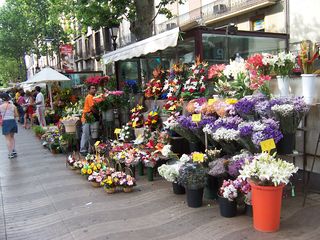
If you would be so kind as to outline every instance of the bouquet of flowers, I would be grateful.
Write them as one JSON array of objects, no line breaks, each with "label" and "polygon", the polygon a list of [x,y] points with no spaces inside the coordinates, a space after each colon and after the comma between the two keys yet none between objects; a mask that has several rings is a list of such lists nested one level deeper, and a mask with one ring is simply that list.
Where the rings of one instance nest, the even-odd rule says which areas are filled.
[{"label": "bouquet of flowers", "polygon": [[133,138],[133,130],[131,126],[127,123],[126,125],[123,125],[121,131],[119,135],[119,140],[121,140],[127,142],[131,141]]},{"label": "bouquet of flowers", "polygon": [[124,188],[134,188],[132,187],[136,186],[136,179],[130,175],[126,174],[124,175],[120,178],[119,185],[123,187]]},{"label": "bouquet of flowers", "polygon": [[129,120],[128,124],[129,126],[133,128],[138,128],[142,127],[144,122],[143,121],[143,117],[142,113],[143,107],[144,106],[138,105],[137,106],[132,109],[131,110],[130,122]]},{"label": "bouquet of flowers", "polygon": [[187,162],[181,166],[179,170],[179,178],[178,180],[181,185],[188,189],[197,189],[202,188],[205,186],[207,177],[207,170],[201,163],[193,162]]},{"label": "bouquet of flowers", "polygon": [[189,101],[186,107],[186,109],[189,114],[200,113],[202,108],[206,103],[207,105],[207,99],[205,98],[196,98],[198,99],[194,99],[190,101]]},{"label": "bouquet of flowers", "polygon": [[176,97],[178,97],[180,93],[182,85],[182,84],[184,81],[185,75],[184,77],[184,72],[186,72],[184,69],[183,65],[178,64],[174,64],[172,68],[170,69],[168,77],[165,80],[162,92],[165,93],[167,92],[167,98]]},{"label": "bouquet of flowers", "polygon": [[224,76],[223,73],[223,72],[225,69],[226,65],[224,64],[218,64],[214,65],[211,65],[208,70],[208,79],[211,80],[217,81]]},{"label": "bouquet of flowers", "polygon": [[280,123],[280,128],[283,134],[284,133],[295,133],[296,130],[300,122],[303,117],[309,110],[309,109],[304,100],[302,97],[295,97],[291,98],[276,98],[270,101],[271,109],[271,111],[273,115]]},{"label": "bouquet of flowers", "polygon": [[305,40],[301,42],[300,47],[299,57],[298,61],[302,69],[304,74],[311,74],[315,72],[314,62],[319,56],[319,47],[315,44],[314,44],[309,40]]},{"label": "bouquet of flowers", "polygon": [[163,106],[162,112],[169,114],[173,114],[177,112],[181,112],[182,110],[181,102],[179,101],[177,97],[173,96],[169,96],[171,97],[168,97],[167,101]]},{"label": "bouquet of flowers", "polygon": [[191,128],[196,128],[196,123],[192,122],[191,118],[189,117],[183,116],[179,116],[177,119],[177,125],[173,126],[173,130],[181,136],[185,138],[190,142],[199,142],[199,139],[195,136],[191,130]]},{"label": "bouquet of flowers", "polygon": [[230,176],[234,177],[238,177],[240,174],[239,170],[241,170],[246,160],[249,161],[250,161],[251,158],[253,158],[252,153],[245,150],[244,151],[242,150],[243,151],[239,154],[235,155],[228,159],[227,166],[227,171]]},{"label": "bouquet of flowers", "polygon": [[110,78],[109,76],[90,76],[92,77],[88,77],[85,81],[86,84],[89,85],[99,85],[101,86],[107,83]]},{"label": "bouquet of flowers", "polygon": [[150,111],[148,115],[147,119],[144,124],[146,126],[154,130],[155,129],[160,126],[159,120],[159,116],[158,109],[153,109],[155,110]]},{"label": "bouquet of flowers", "polygon": [[240,176],[244,180],[249,179],[258,185],[267,186],[277,186],[283,184],[289,184],[289,179],[292,175],[298,171],[298,167],[296,167],[291,163],[285,161],[279,158],[278,159],[274,156],[272,156],[266,153],[262,153],[253,157],[252,162],[246,161],[242,170],[240,170]]},{"label": "bouquet of flowers", "polygon": [[224,180],[222,185],[219,190],[219,193],[221,197],[226,198],[230,201],[234,201],[238,196],[238,190],[235,185],[233,180]]},{"label": "bouquet of flowers", "polygon": [[160,67],[155,69],[154,68],[153,75],[153,79],[152,79],[146,84],[145,95],[146,98],[150,98],[152,97],[157,98],[161,95],[163,87],[163,80],[165,77],[165,71],[163,71]]},{"label": "bouquet of flowers", "polygon": [[100,186],[100,184],[106,176],[106,175],[105,171],[101,169],[99,172],[93,172],[90,176],[89,174],[88,181],[91,182],[99,183]]},{"label": "bouquet of flowers", "polygon": [[191,74],[183,85],[181,93],[181,97],[185,100],[196,98],[200,96],[204,93],[206,89],[205,82],[207,78],[206,76],[207,72],[207,68],[208,64],[205,62],[201,62],[199,58],[197,58],[195,64],[190,67]]},{"label": "bouquet of flowers", "polygon": [[294,68],[295,62],[296,57],[290,52],[286,54],[285,52],[281,52],[276,55],[274,55],[267,59],[267,62],[271,65],[274,72],[279,76],[288,76]]},{"label": "bouquet of flowers", "polygon": [[142,154],[141,161],[142,159],[142,161],[146,167],[152,167],[152,168],[156,166],[157,162],[159,159],[159,158],[158,154],[153,152],[147,151],[143,153]]},{"label": "bouquet of flowers", "polygon": [[180,168],[182,163],[178,162],[177,163],[171,164],[162,164],[159,168],[158,166],[158,171],[159,175],[163,177],[164,178],[169,182],[176,182],[178,181],[179,173],[179,168]]}]

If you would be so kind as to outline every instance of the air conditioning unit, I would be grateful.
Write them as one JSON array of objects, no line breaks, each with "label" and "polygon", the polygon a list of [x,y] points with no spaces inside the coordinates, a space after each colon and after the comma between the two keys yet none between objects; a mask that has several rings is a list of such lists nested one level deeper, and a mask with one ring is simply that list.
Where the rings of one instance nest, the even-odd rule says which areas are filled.
[{"label": "air conditioning unit", "polygon": [[176,23],[169,23],[167,24],[166,25],[166,30],[170,30],[178,26],[177,25]]},{"label": "air conditioning unit", "polygon": [[213,8],[213,12],[214,14],[218,14],[223,13],[227,11],[227,6],[224,4],[216,4],[218,5],[214,5]]}]

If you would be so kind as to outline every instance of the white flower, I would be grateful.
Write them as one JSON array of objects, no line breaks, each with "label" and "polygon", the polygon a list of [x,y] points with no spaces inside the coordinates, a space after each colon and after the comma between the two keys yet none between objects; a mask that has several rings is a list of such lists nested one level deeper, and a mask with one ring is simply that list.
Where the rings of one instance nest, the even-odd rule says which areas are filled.
[{"label": "white flower", "polygon": [[184,154],[180,157],[179,161],[183,163],[187,162],[191,160],[190,156],[186,155],[188,154]]},{"label": "white flower", "polygon": [[245,64],[245,61],[243,59],[238,62],[230,60],[230,64],[226,66],[223,72],[224,75],[228,77],[233,77],[235,80],[239,74],[246,74],[247,72]]},{"label": "white flower", "polygon": [[162,148],[161,153],[163,156],[168,157],[171,152],[171,145],[167,144],[169,145],[166,145]]},{"label": "white flower", "polygon": [[275,105],[270,109],[273,111],[280,114],[280,115],[284,116],[288,116],[292,114],[293,114],[294,110],[294,106],[291,104],[283,104],[281,105]]},{"label": "white flower", "polygon": [[229,142],[234,140],[238,140],[239,138],[240,132],[237,130],[231,129],[219,128],[213,133],[211,135],[214,140],[219,141],[223,140]]}]

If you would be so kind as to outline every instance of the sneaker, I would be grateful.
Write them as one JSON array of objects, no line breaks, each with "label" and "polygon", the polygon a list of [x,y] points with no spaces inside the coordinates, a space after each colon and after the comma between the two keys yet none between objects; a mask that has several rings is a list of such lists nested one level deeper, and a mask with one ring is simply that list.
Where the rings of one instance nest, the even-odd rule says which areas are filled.
[{"label": "sneaker", "polygon": [[16,156],[18,155],[15,149],[14,151],[13,149],[12,154]]},{"label": "sneaker", "polygon": [[12,153],[10,154],[8,154],[8,158],[11,159],[16,157],[16,155]]}]

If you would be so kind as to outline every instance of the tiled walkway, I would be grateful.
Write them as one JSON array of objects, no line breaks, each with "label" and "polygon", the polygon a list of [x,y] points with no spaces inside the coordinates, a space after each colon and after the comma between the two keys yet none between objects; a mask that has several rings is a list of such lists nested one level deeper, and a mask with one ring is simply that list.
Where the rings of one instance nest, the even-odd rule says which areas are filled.
[{"label": "tiled walkway", "polygon": [[149,240],[153,239],[162,240],[168,239],[183,240],[193,239],[200,240],[204,239],[211,240],[220,239],[231,240],[252,239],[256,240],[293,239],[319,239],[320,233],[320,196],[314,195],[305,208],[301,207],[302,197],[286,199],[283,204],[281,232],[269,234],[255,232],[252,228],[252,219],[246,216],[240,216],[230,219],[220,217],[217,203],[213,201],[205,201],[203,207],[196,209],[188,208],[184,202],[185,196],[172,195],[170,184],[158,178],[153,182],[147,182],[144,176],[138,179],[138,185],[135,192],[129,194],[123,193],[108,195],[101,189],[94,188],[81,176],[66,168],[64,155],[53,155],[46,149],[42,147],[39,140],[35,138],[31,132],[20,128],[17,137],[17,149],[19,157],[12,160],[7,159],[7,153],[3,136],[0,137],[0,239],[23,240],[33,239],[40,240],[55,239],[59,240],[70,239],[112,239]]}]

